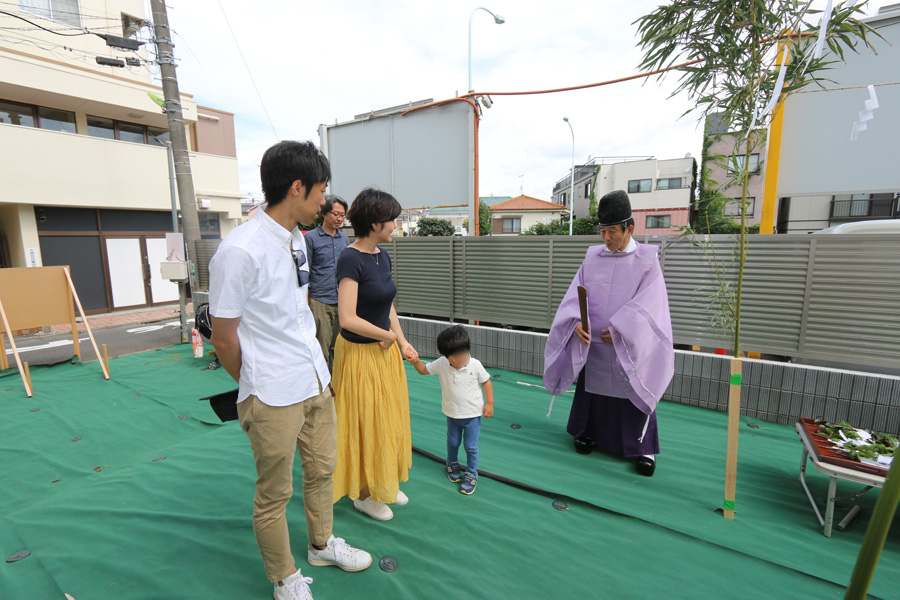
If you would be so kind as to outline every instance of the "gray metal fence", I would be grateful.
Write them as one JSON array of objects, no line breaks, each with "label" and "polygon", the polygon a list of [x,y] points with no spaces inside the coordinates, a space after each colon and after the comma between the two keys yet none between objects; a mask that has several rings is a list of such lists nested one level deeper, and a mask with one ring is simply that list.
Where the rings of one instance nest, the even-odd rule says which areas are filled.
[{"label": "gray metal fence", "polygon": [[[900,367],[900,236],[820,235],[754,236],[750,238],[744,283],[741,349],[779,355],[888,367]],[[473,238],[398,238],[382,247],[391,253],[398,290],[396,307],[399,313],[548,329],[555,312],[589,246],[600,243],[595,236],[497,237]],[[710,293],[715,289],[716,275],[703,252],[686,241],[663,236],[637,236],[638,241],[661,247],[661,261],[667,285],[676,343],[728,348],[729,341],[710,324]],[[732,257],[737,244],[733,236],[710,236],[725,278],[734,281]]]}]

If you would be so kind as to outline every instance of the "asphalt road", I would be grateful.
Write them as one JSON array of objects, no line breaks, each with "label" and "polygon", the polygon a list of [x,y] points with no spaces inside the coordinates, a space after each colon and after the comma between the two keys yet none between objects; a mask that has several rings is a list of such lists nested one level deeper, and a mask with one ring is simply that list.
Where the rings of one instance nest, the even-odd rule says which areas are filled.
[{"label": "asphalt road", "polygon": [[[108,353],[110,358],[169,346],[180,342],[179,323],[177,319],[152,323],[125,325],[96,330],[92,329],[98,347],[102,354],[102,345],[106,344]],[[28,361],[30,366],[53,364],[70,359],[74,353],[71,333],[22,337],[16,339],[18,350],[23,361]],[[81,332],[79,337],[83,361],[94,361],[96,357],[86,332]],[[7,348],[7,355],[11,367],[16,365],[11,349]],[[189,318],[188,327],[192,326],[193,319]],[[212,349],[207,339],[205,340],[208,349]]]}]

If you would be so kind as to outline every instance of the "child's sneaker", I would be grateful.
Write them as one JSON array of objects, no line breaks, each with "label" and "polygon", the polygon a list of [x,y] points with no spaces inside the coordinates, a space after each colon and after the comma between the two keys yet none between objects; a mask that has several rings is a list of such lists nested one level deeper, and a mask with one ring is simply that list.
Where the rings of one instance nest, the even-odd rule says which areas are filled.
[{"label": "child's sneaker", "polygon": [[460,466],[458,462],[453,462],[446,465],[446,469],[447,475],[450,481],[454,483],[458,483],[462,481]]},{"label": "child's sneaker", "polygon": [[469,495],[473,494],[477,485],[477,478],[472,476],[468,473],[464,475],[460,491],[462,494]]}]

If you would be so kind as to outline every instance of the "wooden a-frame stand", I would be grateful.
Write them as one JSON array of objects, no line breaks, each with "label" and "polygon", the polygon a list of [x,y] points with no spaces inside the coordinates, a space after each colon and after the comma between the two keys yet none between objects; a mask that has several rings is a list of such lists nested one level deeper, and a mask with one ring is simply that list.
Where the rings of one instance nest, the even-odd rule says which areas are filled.
[{"label": "wooden a-frame stand", "polygon": [[28,363],[21,360],[12,332],[20,330],[65,324],[71,325],[75,355],[81,360],[81,351],[75,313],[76,307],[87,332],[105,379],[110,379],[109,370],[98,348],[71,277],[68,266],[55,266],[34,268],[0,268],[0,369],[9,368],[3,335],[9,335],[12,351],[28,397],[34,396]]}]

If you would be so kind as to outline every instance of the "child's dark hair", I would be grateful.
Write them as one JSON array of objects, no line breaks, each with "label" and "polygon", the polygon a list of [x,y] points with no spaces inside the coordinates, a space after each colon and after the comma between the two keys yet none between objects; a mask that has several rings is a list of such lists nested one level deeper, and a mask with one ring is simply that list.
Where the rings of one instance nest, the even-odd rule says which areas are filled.
[{"label": "child's dark hair", "polygon": [[438,350],[442,356],[448,357],[462,350],[470,351],[471,347],[470,340],[467,331],[460,324],[441,330],[436,339]]}]

